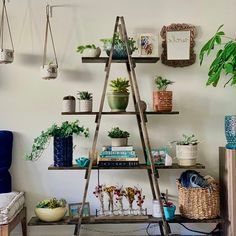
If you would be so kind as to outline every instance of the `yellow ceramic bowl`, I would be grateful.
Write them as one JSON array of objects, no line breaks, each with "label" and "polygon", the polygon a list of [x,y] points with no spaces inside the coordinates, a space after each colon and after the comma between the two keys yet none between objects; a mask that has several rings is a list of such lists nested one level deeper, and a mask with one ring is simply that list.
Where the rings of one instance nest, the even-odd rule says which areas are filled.
[{"label": "yellow ceramic bowl", "polygon": [[59,207],[57,208],[52,209],[48,208],[35,208],[35,213],[38,218],[42,221],[49,222],[60,221],[65,215],[67,211],[67,208],[65,207]]}]

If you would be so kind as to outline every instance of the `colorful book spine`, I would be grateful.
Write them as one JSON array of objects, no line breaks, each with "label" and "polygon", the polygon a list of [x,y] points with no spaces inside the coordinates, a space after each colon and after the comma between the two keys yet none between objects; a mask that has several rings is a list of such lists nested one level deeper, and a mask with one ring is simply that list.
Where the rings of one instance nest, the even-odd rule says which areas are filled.
[{"label": "colorful book spine", "polygon": [[128,157],[122,158],[119,157],[117,158],[103,157],[98,159],[99,162],[104,161],[109,161],[113,162],[122,161],[138,161],[139,159],[137,157],[127,158]]},{"label": "colorful book spine", "polygon": [[103,151],[132,151],[134,150],[133,146],[103,146],[102,152]]},{"label": "colorful book spine", "polygon": [[113,156],[117,156],[122,157],[120,156],[125,157],[135,157],[136,155],[135,151],[103,151],[100,153],[100,157],[106,157]]},{"label": "colorful book spine", "polygon": [[115,162],[106,161],[102,162],[99,162],[98,165],[100,167],[134,167],[139,166],[139,162],[137,161],[123,161]]}]

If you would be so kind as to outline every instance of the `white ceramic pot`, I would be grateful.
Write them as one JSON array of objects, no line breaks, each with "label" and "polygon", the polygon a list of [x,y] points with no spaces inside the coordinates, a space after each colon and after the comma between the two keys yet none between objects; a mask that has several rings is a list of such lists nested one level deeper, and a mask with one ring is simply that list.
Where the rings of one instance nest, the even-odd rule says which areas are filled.
[{"label": "white ceramic pot", "polygon": [[93,101],[91,100],[79,100],[79,111],[82,112],[92,112],[92,105]]},{"label": "white ceramic pot", "polygon": [[54,64],[49,64],[51,65],[47,65],[41,66],[40,71],[41,69],[41,77],[44,79],[56,79],[57,77],[57,72],[58,66]]},{"label": "white ceramic pot", "polygon": [[1,47],[0,52],[0,63],[6,63],[4,64],[11,63],[12,63],[14,59],[14,51],[10,49],[2,49]]},{"label": "white ceramic pot", "polygon": [[191,166],[196,164],[197,156],[197,150],[198,146],[197,144],[195,145],[176,145],[176,156],[178,160],[180,166]]},{"label": "white ceramic pot", "polygon": [[111,142],[112,146],[127,146],[128,144],[128,138],[111,138]]},{"label": "white ceramic pot", "polygon": [[67,211],[67,208],[65,207],[58,207],[53,209],[47,208],[35,208],[35,213],[36,215],[41,221],[50,222],[60,221],[65,215]]},{"label": "white ceramic pot", "polygon": [[76,103],[75,98],[76,97],[71,96],[67,96],[63,98],[62,108],[62,112],[75,112]]},{"label": "white ceramic pot", "polygon": [[101,50],[98,46],[96,49],[92,49],[86,48],[82,54],[83,57],[99,57],[101,53]]}]

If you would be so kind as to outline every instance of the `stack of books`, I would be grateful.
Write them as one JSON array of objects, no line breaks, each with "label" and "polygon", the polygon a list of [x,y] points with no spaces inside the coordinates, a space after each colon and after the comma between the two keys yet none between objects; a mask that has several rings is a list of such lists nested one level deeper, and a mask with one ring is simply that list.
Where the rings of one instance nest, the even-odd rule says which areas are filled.
[{"label": "stack of books", "polygon": [[135,151],[134,152],[133,146],[103,146],[103,150],[100,154],[98,160],[98,166],[103,167],[134,167],[139,165],[139,161]]}]

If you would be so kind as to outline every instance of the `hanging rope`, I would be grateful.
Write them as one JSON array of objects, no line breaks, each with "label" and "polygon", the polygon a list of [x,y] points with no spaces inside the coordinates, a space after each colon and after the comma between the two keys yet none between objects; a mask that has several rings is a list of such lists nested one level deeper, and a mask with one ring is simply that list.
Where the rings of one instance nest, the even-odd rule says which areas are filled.
[{"label": "hanging rope", "polygon": [[50,7],[47,3],[46,10],[46,28],[45,35],[44,46],[43,63],[43,68],[46,63],[47,51],[48,34],[48,31],[51,39],[51,41],[52,43],[54,56],[55,62],[58,68],[58,62],[56,54],[55,45],[53,37],[52,32],[50,21],[49,14]]},{"label": "hanging rope", "polygon": [[4,39],[3,41],[4,35],[4,15],[6,18],[6,20],[9,34],[11,42],[13,53],[14,51],[14,47],[12,37],[9,21],[8,15],[7,12],[6,4],[5,0],[2,0],[3,4],[2,10],[1,25],[0,23],[1,27],[0,32],[1,43],[1,47],[3,50]]}]

